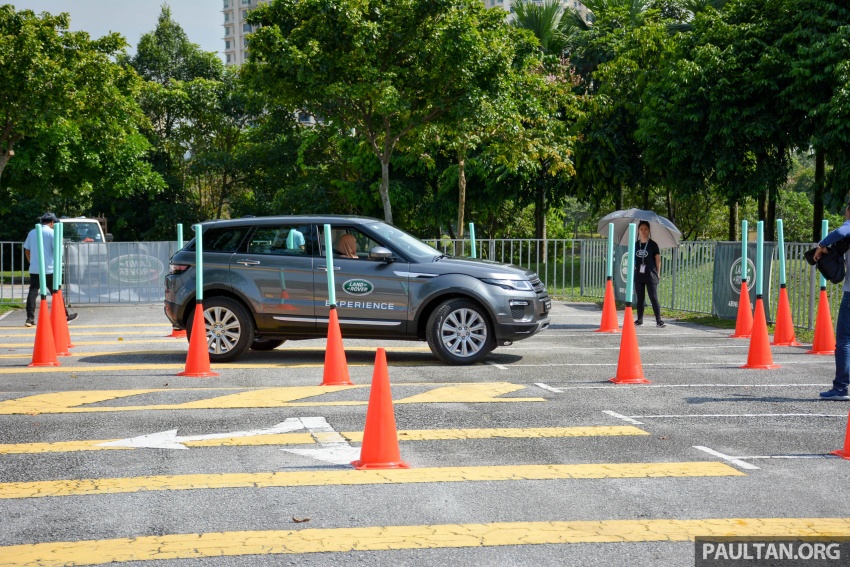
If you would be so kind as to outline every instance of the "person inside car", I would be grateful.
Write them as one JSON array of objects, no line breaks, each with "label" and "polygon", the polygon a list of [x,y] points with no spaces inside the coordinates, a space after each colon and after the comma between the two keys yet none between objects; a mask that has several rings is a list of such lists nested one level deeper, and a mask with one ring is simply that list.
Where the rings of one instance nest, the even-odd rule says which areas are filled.
[{"label": "person inside car", "polygon": [[346,258],[359,259],[357,252],[357,245],[355,237],[350,234],[343,234],[340,238],[338,244],[338,248],[341,257]]}]

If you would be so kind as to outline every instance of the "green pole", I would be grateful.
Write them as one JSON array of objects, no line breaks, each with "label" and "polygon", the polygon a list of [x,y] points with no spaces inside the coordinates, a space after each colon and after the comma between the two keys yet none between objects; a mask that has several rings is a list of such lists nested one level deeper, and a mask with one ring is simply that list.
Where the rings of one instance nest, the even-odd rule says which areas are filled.
[{"label": "green pole", "polygon": [[613,276],[614,248],[614,224],[609,222],[608,229],[608,244],[607,255],[607,280],[612,280]]},{"label": "green pole", "polygon": [[763,254],[764,234],[763,236],[764,221],[757,221],[757,251],[756,274],[756,294],[757,298],[761,298],[763,294]]},{"label": "green pole", "polygon": [[748,220],[742,220],[742,251],[741,262],[742,278],[742,282],[746,282],[748,273],[747,259],[748,245]]},{"label": "green pole", "polygon": [[183,232],[183,225],[181,224],[177,224],[177,236],[178,250],[182,249],[184,245]]},{"label": "green pole", "polygon": [[54,279],[53,281],[55,290],[61,290],[61,286],[63,274],[64,246],[64,228],[62,222],[57,222],[54,226]]},{"label": "green pole", "polygon": [[45,270],[46,270],[44,253],[43,230],[43,225],[40,223],[36,224],[37,236],[37,243],[39,258],[39,276],[40,292],[42,299],[46,299],[47,291]]},{"label": "green pole", "polygon": [[324,227],[325,252],[328,284],[329,305],[332,310],[336,308],[334,276],[332,252],[331,228],[331,224],[325,224]]},{"label": "green pole", "polygon": [[627,267],[626,305],[631,307],[633,293],[634,275],[634,262],[636,231],[636,223],[629,223],[629,243]]},{"label": "green pole", "polygon": [[[827,219],[822,219],[822,239],[826,237],[829,232],[829,227],[828,229],[829,224]],[[826,290],[826,279],[822,274],[820,277],[820,286],[822,290]]]},{"label": "green pole", "polygon": [[195,226],[196,266],[196,302],[201,302],[203,299],[203,261],[202,256],[203,252],[202,235],[202,224],[196,224]]},{"label": "green pole", "polygon": [[782,288],[786,287],[786,262],[784,246],[784,236],[783,219],[777,219],[777,226],[778,240],[780,267],[780,287]]},{"label": "green pole", "polygon": [[469,230],[471,245],[471,258],[477,258],[477,254],[475,236],[475,232],[474,223],[469,223]]}]

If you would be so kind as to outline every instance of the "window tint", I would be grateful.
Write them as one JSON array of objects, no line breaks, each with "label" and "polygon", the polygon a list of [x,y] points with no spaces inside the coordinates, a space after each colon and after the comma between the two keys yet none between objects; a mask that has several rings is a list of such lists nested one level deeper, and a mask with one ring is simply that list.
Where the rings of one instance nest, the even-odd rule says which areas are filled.
[{"label": "window tint", "polygon": [[[204,251],[214,252],[233,253],[237,252],[242,241],[249,227],[223,227],[219,228],[211,228],[203,231],[203,247]],[[187,245],[186,250],[195,250],[195,239]]]},{"label": "window tint", "polygon": [[252,254],[265,254],[295,256],[312,256],[314,248],[314,240],[310,225],[285,225],[283,226],[262,226],[257,228],[251,237],[248,244],[248,252]]},{"label": "window tint", "polygon": [[[334,258],[367,259],[371,249],[377,246],[383,246],[383,244],[377,242],[357,229],[350,227],[332,227],[331,232]],[[324,231],[320,228],[322,242],[324,243]]]}]

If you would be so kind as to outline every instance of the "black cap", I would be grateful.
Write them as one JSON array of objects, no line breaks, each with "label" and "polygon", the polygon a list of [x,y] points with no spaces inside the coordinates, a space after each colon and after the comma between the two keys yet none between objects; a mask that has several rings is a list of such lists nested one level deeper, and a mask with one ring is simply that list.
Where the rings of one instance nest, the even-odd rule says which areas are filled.
[{"label": "black cap", "polygon": [[41,224],[47,224],[52,223],[59,222],[59,218],[51,212],[46,212],[40,219]]}]

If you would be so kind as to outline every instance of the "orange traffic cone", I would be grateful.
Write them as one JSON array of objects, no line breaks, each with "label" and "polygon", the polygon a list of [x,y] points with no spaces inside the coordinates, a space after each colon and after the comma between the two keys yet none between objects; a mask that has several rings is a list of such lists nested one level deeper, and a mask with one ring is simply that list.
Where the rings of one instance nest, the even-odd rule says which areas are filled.
[{"label": "orange traffic cone", "polygon": [[185,338],[187,335],[186,330],[179,330],[175,328],[172,328],[172,330],[171,334],[167,335],[166,338]]},{"label": "orange traffic cone", "polygon": [[71,345],[70,335],[67,320],[67,316],[61,291],[58,290],[53,292],[50,314],[55,350],[57,356],[70,356],[68,350]]},{"label": "orange traffic cone", "polygon": [[746,280],[742,280],[738,305],[738,309],[736,321],[735,333],[729,336],[732,338],[748,338],[751,336],[753,324],[753,316],[750,301],[749,292]]},{"label": "orange traffic cone", "polygon": [[375,364],[360,455],[360,459],[351,463],[357,470],[410,468],[410,465],[401,459],[387,366],[385,349],[378,347]]},{"label": "orange traffic cone", "polygon": [[48,305],[46,298],[42,298],[40,304],[33,353],[33,357],[29,367],[53,366],[60,366],[56,352],[55,343],[52,330]]},{"label": "orange traffic cone", "polygon": [[354,385],[350,380],[336,309],[331,306],[329,318],[323,379],[322,385],[327,386]]},{"label": "orange traffic cone", "polygon": [[773,364],[772,355],[770,348],[766,322],[766,318],[762,298],[757,296],[755,307],[755,312],[747,362],[742,368],[751,369],[775,369],[780,367]]},{"label": "orange traffic cone", "polygon": [[615,333],[620,332],[618,323],[613,285],[613,281],[609,278],[607,281],[600,328],[594,332],[602,332]]},{"label": "orange traffic cone", "polygon": [[617,372],[616,376],[608,381],[618,384],[645,384],[650,383],[644,376],[641,363],[631,306],[627,305],[625,309],[623,329],[622,334]]},{"label": "orange traffic cone", "polygon": [[830,454],[836,455],[844,459],[850,460],[850,415],[848,415],[848,422],[845,437],[844,448],[840,450],[832,451]]},{"label": "orange traffic cone", "polygon": [[836,343],[828,298],[825,288],[821,288],[820,294],[812,348],[806,354],[827,355],[834,355]]},{"label": "orange traffic cone", "polygon": [[802,346],[796,340],[789,301],[787,291],[785,285],[781,285],[779,295],[775,325],[774,338],[772,345],[777,346]]},{"label": "orange traffic cone", "polygon": [[192,328],[193,332],[190,337],[186,363],[184,371],[177,374],[178,376],[195,377],[215,377],[220,375],[211,371],[209,355],[209,347],[207,337],[203,306],[201,302],[196,302]]}]

